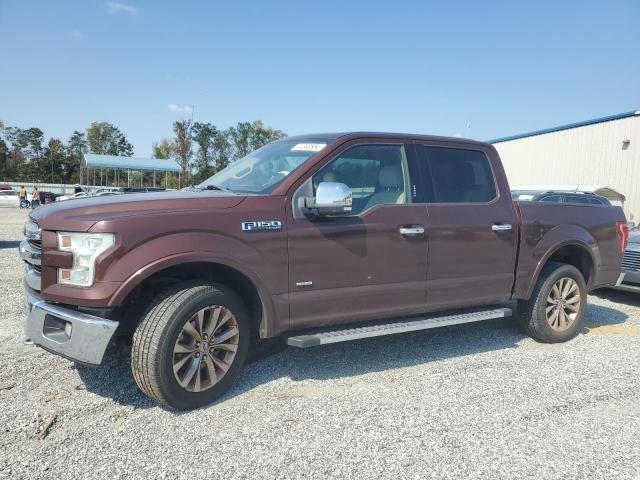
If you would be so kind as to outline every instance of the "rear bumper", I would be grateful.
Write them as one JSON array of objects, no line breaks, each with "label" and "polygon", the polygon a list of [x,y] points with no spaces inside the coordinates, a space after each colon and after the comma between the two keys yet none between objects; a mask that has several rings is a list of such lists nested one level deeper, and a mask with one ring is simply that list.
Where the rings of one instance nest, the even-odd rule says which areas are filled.
[{"label": "rear bumper", "polygon": [[612,288],[618,290],[632,292],[636,293],[640,293],[640,272],[634,271],[623,270],[616,284]]},{"label": "rear bumper", "polygon": [[41,298],[27,288],[25,302],[27,310],[27,318],[25,324],[25,334],[37,345],[47,350],[72,360],[88,364],[99,365],[102,361],[104,353],[119,324],[119,322],[98,317],[43,301]]}]

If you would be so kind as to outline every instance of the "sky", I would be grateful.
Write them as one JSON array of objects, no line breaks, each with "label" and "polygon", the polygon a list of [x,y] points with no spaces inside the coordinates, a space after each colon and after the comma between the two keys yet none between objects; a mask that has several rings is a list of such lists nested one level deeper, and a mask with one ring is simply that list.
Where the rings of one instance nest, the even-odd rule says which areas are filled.
[{"label": "sky", "polygon": [[640,0],[490,1],[302,1],[197,1],[0,0],[0,118],[6,126],[40,127],[48,137],[67,139],[73,130],[84,130],[93,121],[108,121],[119,127],[133,144],[136,156],[150,156],[152,142],[172,136],[171,123],[187,117],[226,128],[238,122],[258,119],[289,134],[358,130],[407,132],[488,139],[623,112],[640,109]]}]

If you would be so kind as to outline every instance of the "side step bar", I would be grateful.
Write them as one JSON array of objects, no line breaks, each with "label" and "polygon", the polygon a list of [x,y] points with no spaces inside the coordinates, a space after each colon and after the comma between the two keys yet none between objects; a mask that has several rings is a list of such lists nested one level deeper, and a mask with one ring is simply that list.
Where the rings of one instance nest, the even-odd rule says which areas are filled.
[{"label": "side step bar", "polygon": [[435,317],[420,317],[409,320],[396,320],[392,322],[361,327],[342,329],[287,337],[287,344],[294,347],[303,348],[327,344],[414,331],[423,330],[445,326],[455,325],[508,317],[512,315],[512,310],[508,308],[495,309]]}]

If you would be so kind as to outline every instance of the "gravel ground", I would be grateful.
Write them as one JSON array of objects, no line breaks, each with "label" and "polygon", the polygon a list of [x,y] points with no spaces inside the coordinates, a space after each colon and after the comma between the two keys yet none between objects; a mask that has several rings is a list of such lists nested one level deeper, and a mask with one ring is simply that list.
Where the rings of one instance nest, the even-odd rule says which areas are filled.
[{"label": "gravel ground", "polygon": [[640,296],[608,291],[591,296],[584,331],[573,341],[560,345],[542,345],[520,334],[510,321],[502,320],[303,350],[289,348],[249,364],[237,385],[214,406],[187,413],[176,413],[156,406],[139,392],[128,370],[128,348],[112,347],[101,368],[80,367],[35,347],[22,345],[22,268],[16,251],[26,213],[0,208],[0,266],[4,279],[0,284],[0,408],[0,478],[221,478],[452,478],[559,478],[640,478]]}]

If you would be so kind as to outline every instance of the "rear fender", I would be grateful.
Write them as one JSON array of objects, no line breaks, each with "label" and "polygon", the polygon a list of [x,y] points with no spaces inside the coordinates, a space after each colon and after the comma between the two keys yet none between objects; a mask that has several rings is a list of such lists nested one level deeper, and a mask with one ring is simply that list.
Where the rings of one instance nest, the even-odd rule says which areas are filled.
[{"label": "rear fender", "polygon": [[592,274],[589,279],[588,288],[597,283],[595,276],[601,264],[598,243],[588,230],[580,226],[567,224],[559,225],[545,231],[541,224],[534,222],[523,229],[518,262],[516,279],[513,294],[513,298],[529,300],[542,269],[552,256],[560,249],[566,246],[576,246],[587,252],[591,260],[591,270]]}]

